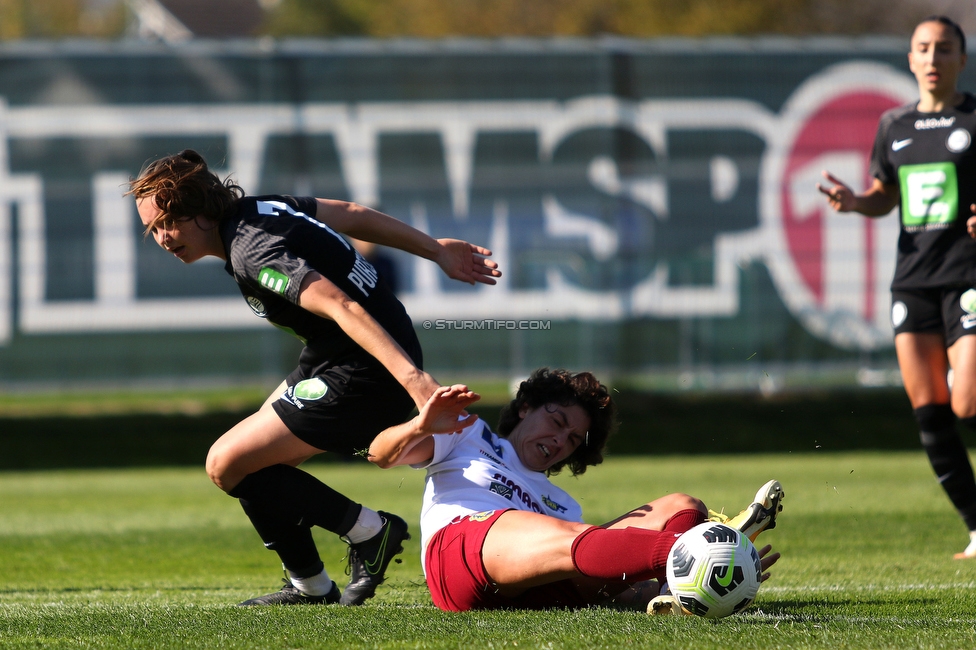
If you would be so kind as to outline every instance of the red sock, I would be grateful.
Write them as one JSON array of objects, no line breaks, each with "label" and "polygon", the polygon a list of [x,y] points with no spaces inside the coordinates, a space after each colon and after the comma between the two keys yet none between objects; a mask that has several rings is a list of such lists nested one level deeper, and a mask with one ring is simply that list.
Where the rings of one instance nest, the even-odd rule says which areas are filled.
[{"label": "red sock", "polygon": [[675,541],[681,533],[704,521],[705,515],[696,509],[687,509],[676,513],[667,523],[663,532],[631,527],[620,529],[607,529],[595,526],[585,531],[574,540],[572,547],[572,559],[577,570],[584,576],[632,582],[664,577],[667,556]]}]

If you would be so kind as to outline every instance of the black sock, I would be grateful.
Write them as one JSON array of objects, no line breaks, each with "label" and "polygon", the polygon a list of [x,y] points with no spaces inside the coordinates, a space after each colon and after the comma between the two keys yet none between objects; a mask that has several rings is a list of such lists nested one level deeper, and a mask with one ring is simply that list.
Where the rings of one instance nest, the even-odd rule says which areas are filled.
[{"label": "black sock", "polygon": [[355,523],[361,509],[359,505],[302,470],[286,465],[275,465],[246,476],[229,494],[238,499],[267,548],[277,552],[285,568],[299,576],[317,566],[321,569],[321,562],[311,534],[310,526],[317,525],[340,535],[347,533]]},{"label": "black sock", "polygon": [[976,530],[976,481],[966,448],[955,427],[955,417],[949,404],[930,404],[915,409],[915,415],[920,427],[920,440],[940,483],[967,526],[969,530]]}]

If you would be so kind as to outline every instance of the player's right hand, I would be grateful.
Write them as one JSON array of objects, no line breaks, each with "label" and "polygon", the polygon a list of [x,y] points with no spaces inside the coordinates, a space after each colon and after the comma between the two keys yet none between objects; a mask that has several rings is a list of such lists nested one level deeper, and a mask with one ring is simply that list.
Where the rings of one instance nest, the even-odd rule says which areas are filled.
[{"label": "player's right hand", "polygon": [[828,188],[818,182],[816,188],[826,196],[829,204],[835,211],[842,212],[854,211],[856,203],[856,198],[854,192],[844,183],[825,170],[823,170],[821,175],[832,185]]},{"label": "player's right hand", "polygon": [[976,239],[976,204],[971,204],[970,209],[974,216],[971,216],[967,221],[967,231],[970,236],[974,239]]}]

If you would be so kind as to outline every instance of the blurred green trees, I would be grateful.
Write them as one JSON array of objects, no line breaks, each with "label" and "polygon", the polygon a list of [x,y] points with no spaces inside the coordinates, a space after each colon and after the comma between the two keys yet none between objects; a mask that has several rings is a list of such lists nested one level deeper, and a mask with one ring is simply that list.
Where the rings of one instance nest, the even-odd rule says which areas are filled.
[{"label": "blurred green trees", "polygon": [[[335,36],[440,38],[445,37],[527,37],[619,35],[629,37],[732,35],[894,34],[907,35],[913,25],[929,14],[947,12],[968,30],[976,30],[976,3],[968,0],[653,0],[241,0],[260,3],[267,15],[258,33],[245,36],[300,37]],[[152,0],[0,0],[0,40],[68,37],[117,38],[136,34],[136,12]],[[205,9],[209,0],[198,0],[195,11]],[[214,20],[222,19],[217,11]]]},{"label": "blurred green trees", "polygon": [[122,35],[126,28],[126,6],[124,0],[0,0],[0,40],[7,40],[31,38],[40,39],[73,37],[86,38],[112,38]]}]

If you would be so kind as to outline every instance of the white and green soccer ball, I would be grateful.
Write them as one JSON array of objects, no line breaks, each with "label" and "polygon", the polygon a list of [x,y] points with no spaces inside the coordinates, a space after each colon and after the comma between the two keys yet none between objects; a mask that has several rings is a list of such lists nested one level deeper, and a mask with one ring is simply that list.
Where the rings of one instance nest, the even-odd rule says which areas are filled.
[{"label": "white and green soccer ball", "polygon": [[687,531],[679,537],[668,555],[666,571],[669,588],[685,610],[693,614],[709,618],[721,618],[741,611],[752,603],[759,589],[762,572],[759,554],[752,542],[741,532],[727,525],[714,522],[704,522]]}]

